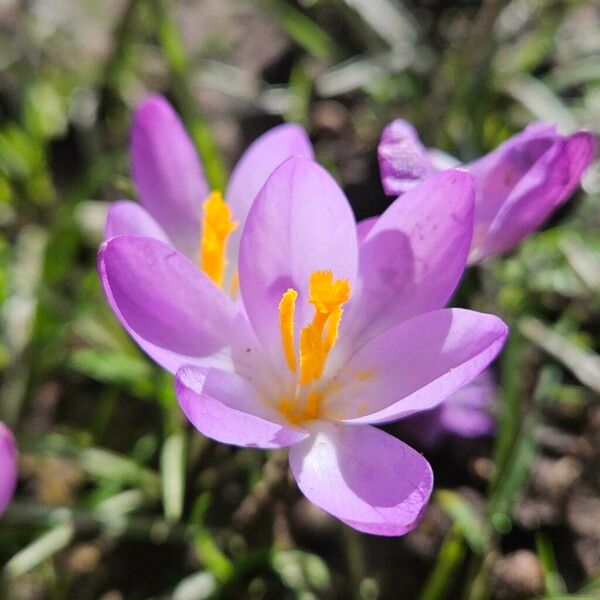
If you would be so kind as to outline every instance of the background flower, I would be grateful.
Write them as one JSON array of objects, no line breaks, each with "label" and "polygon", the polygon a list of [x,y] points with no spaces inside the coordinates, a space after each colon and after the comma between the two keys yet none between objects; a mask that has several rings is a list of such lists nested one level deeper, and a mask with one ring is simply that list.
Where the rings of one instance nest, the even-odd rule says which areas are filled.
[{"label": "background flower", "polygon": [[[138,193],[140,204],[126,200],[115,202],[110,206],[104,235],[107,239],[119,235],[136,234],[149,236],[170,243],[193,261],[198,258],[201,241],[203,206],[210,192],[196,148],[170,103],[160,95],[153,94],[141,102],[136,109],[132,125],[130,154],[133,180]],[[313,150],[306,132],[297,124],[284,124],[274,128],[257,139],[244,153],[234,168],[224,195],[238,226],[229,239],[228,254],[231,261],[236,261],[241,230],[253,200],[273,169],[290,156],[313,158]]]},{"label": "background flower", "polygon": [[473,438],[492,435],[495,431],[495,423],[494,410],[497,399],[497,388],[490,370],[486,369],[477,378],[447,399],[444,403],[433,409],[408,418],[396,425],[396,431],[400,436],[416,443],[418,448],[434,449],[451,435],[466,438]]},{"label": "background flower", "polygon": [[499,352],[508,330],[497,317],[458,309],[442,309],[464,270],[472,232],[473,189],[470,175],[451,170],[427,180],[389,208],[359,244],[354,217],[346,198],[330,176],[314,162],[292,157],[277,168],[268,179],[251,208],[241,239],[239,262],[242,311],[194,265],[158,240],[123,235],[106,242],[99,254],[99,271],[109,302],[123,323],[147,352],[177,376],[177,395],[183,410],[195,427],[210,438],[235,445],[269,448],[290,446],[291,469],[302,491],[314,503],[358,530],[383,535],[402,535],[415,526],[434,484],[429,464],[407,445],[371,426],[396,420],[435,406],[476,377]]},{"label": "background flower", "polygon": [[0,421],[0,514],[4,511],[11,500],[16,486],[17,478],[17,452],[14,438],[10,430]]},{"label": "background flower", "polygon": [[[476,190],[474,235],[470,262],[475,262],[490,255],[505,252],[517,245],[522,239],[541,225],[574,191],[595,155],[595,140],[589,132],[580,131],[569,136],[557,134],[555,126],[542,123],[534,123],[483,157],[463,166],[474,176]],[[386,194],[397,196],[436,171],[454,166],[453,158],[436,151],[429,151],[422,145],[414,128],[410,123],[399,119],[389,124],[383,131],[378,150],[382,181]]]}]

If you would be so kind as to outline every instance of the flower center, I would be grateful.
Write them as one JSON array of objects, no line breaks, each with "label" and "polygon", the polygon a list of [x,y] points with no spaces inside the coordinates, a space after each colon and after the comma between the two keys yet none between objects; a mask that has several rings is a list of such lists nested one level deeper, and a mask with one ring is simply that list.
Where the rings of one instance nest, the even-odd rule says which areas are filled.
[{"label": "flower center", "polygon": [[282,346],[287,365],[291,372],[297,374],[296,392],[293,398],[284,395],[279,402],[279,409],[289,421],[295,424],[317,418],[321,413],[321,406],[324,392],[311,389],[313,383],[321,378],[328,355],[337,341],[339,328],[343,312],[342,306],[350,299],[350,285],[347,279],[334,279],[331,271],[317,271],[312,273],[309,282],[309,295],[308,302],[314,306],[315,312],[312,321],[301,330],[299,344],[299,361],[297,357],[294,328],[295,308],[298,292],[291,287],[282,296],[279,306],[279,322]]},{"label": "flower center", "polygon": [[237,228],[238,223],[232,220],[232,210],[224,201],[220,191],[212,191],[204,203],[204,212],[202,222],[202,232],[199,256],[199,261],[202,271],[217,285],[222,288],[225,270],[227,264],[226,251],[228,236]]}]

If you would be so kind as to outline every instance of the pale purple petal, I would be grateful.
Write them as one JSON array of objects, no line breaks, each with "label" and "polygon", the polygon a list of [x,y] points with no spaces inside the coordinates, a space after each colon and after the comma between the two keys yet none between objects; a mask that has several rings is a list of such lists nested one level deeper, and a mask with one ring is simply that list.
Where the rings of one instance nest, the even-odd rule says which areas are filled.
[{"label": "pale purple petal", "polygon": [[436,171],[440,171],[460,166],[461,162],[455,157],[441,150],[433,148],[428,149],[428,154],[433,166]]},{"label": "pale purple petal", "polygon": [[421,142],[417,132],[413,125],[402,119],[396,119],[386,126],[382,133],[378,149],[378,156],[383,188],[386,194],[392,196],[397,196],[407,191],[437,171],[428,152]]},{"label": "pale purple petal", "polygon": [[0,421],[0,514],[2,514],[13,497],[17,481],[17,451],[14,438],[10,430]]},{"label": "pale purple petal", "polygon": [[283,417],[274,408],[270,407],[249,382],[236,374],[212,369],[205,369],[194,367],[183,367],[177,372],[176,385],[176,392],[179,403],[183,411],[192,424],[204,435],[219,442],[247,447],[268,448],[286,447],[301,441],[309,435],[306,430],[291,428],[282,421]]},{"label": "pale purple petal", "polygon": [[363,243],[365,239],[371,230],[375,225],[379,217],[375,216],[364,219],[357,224],[357,235],[359,247]]},{"label": "pale purple petal", "polygon": [[449,399],[432,409],[420,412],[398,421],[392,425],[391,432],[401,438],[406,440],[420,450],[426,450],[431,451],[436,449],[448,438],[448,433],[441,421],[442,410],[449,401]]},{"label": "pale purple petal", "polygon": [[431,177],[406,193],[392,204],[377,221],[360,246],[359,259],[359,287],[347,311],[346,323],[353,336],[359,336],[360,344],[382,331],[418,314],[443,307],[452,295],[464,271],[472,239],[474,194],[471,174],[461,170],[448,170]]},{"label": "pale purple petal", "polygon": [[489,369],[487,369],[472,382],[454,394],[445,402],[441,406],[442,410],[441,419],[442,424],[446,431],[462,437],[478,437],[492,434],[495,428],[495,422],[492,411],[497,395],[497,390]]},{"label": "pale purple petal", "polygon": [[299,125],[290,123],[276,126],[258,138],[247,148],[234,168],[230,178],[225,196],[232,209],[234,220],[238,222],[239,226],[231,235],[228,242],[228,252],[231,262],[237,262],[238,249],[242,231],[249,211],[256,197],[269,176],[281,163],[291,157],[302,157],[310,160],[314,159],[314,152],[309,138],[305,130]]},{"label": "pale purple petal", "polygon": [[98,271],[108,300],[117,316],[136,341],[152,358],[169,371],[174,372],[184,364],[220,364],[229,359],[229,339],[237,312],[234,302],[218,288],[190,261],[172,247],[151,238],[136,236],[119,236],[103,244],[98,254]]},{"label": "pale purple petal", "polygon": [[429,463],[417,452],[403,442],[380,430],[370,426],[349,426],[329,421],[318,421],[311,426],[311,437],[290,449],[290,465],[294,476],[301,490],[310,501],[357,530],[377,535],[396,536],[405,534],[417,525],[429,500],[433,485],[433,474]]},{"label": "pale purple petal", "polygon": [[495,421],[492,411],[496,399],[497,391],[490,369],[486,369],[477,378],[454,394],[434,409],[416,414],[398,422],[395,429],[400,435],[416,442],[423,447],[435,447],[450,434],[465,438],[473,438],[490,435],[495,431]]},{"label": "pale purple petal", "polygon": [[131,136],[131,154],[133,177],[139,196],[140,201],[167,234],[175,247],[189,257],[193,257],[198,253],[201,208],[209,190],[196,150],[181,121],[168,101],[159,95],[151,95],[138,106],[135,112]]},{"label": "pale purple petal", "polygon": [[307,302],[309,278],[314,271],[331,270],[335,278],[347,278],[353,287],[356,278],[357,258],[356,224],[350,207],[343,193],[331,176],[316,163],[302,158],[291,158],[274,171],[259,194],[249,214],[241,241],[239,261],[240,290],[248,316],[257,334],[276,365],[283,365],[278,318],[278,307],[282,294],[289,288],[297,289],[296,322],[298,327],[306,323],[312,311]]},{"label": "pale purple petal", "polygon": [[553,127],[537,124],[514,136],[485,157],[465,166],[474,175],[476,186],[476,222],[471,263],[486,256],[507,251],[516,245],[531,232],[540,227],[550,214],[572,194],[595,155],[595,142],[592,135],[582,131],[568,137],[558,136]]},{"label": "pale purple petal", "polygon": [[148,212],[138,203],[127,200],[112,202],[108,210],[105,228],[104,239],[108,240],[120,235],[141,235],[157,239],[166,243],[170,243],[168,237],[160,226]]},{"label": "pale purple petal", "polygon": [[474,247],[480,246],[491,224],[507,199],[512,189],[524,178],[527,184],[526,176],[539,160],[543,158],[543,168],[537,170],[542,178],[555,155],[557,134],[554,126],[549,124],[533,123],[486,155],[466,165],[466,167],[473,175],[476,188],[476,218],[474,238]]},{"label": "pale purple petal", "polygon": [[334,389],[326,398],[325,414],[356,423],[380,423],[393,421],[436,406],[467,384],[483,371],[501,350],[508,332],[507,326],[496,316],[462,309],[440,309],[416,317],[382,333],[357,352],[336,376]]}]

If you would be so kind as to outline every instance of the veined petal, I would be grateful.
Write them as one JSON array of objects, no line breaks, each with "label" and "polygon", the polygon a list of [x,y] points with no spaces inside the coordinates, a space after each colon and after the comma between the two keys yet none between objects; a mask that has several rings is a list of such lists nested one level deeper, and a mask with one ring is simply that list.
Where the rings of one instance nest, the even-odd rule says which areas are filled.
[{"label": "veined petal", "polygon": [[98,271],[108,300],[116,315],[135,340],[152,358],[169,371],[174,372],[183,364],[230,364],[231,337],[235,335],[236,307],[232,300],[218,288],[189,260],[173,248],[157,240],[140,236],[119,236],[103,244],[98,254]]},{"label": "veined petal", "polygon": [[308,304],[308,287],[311,274],[317,271],[331,270],[335,279],[348,279],[351,289],[356,279],[357,255],[356,225],[351,209],[342,191],[328,173],[314,162],[300,158],[291,158],[278,167],[268,179],[251,209],[242,235],[239,258],[240,290],[248,316],[257,334],[276,365],[286,370],[280,335],[278,306],[283,294],[291,287],[298,292],[295,315],[297,328],[306,324],[313,308]]},{"label": "veined petal", "polygon": [[441,150],[434,148],[428,148],[428,154],[430,159],[435,170],[436,171],[440,171],[457,167],[461,166],[461,162],[455,157]]},{"label": "veined petal", "polygon": [[471,174],[454,168],[434,175],[410,190],[392,204],[377,221],[361,244],[359,252],[359,286],[349,306],[347,320],[352,335],[357,336],[359,345],[382,331],[418,314],[443,307],[452,295],[464,271],[471,243],[473,226],[474,192]]},{"label": "veined petal", "polygon": [[[565,138],[555,134],[550,138],[528,138],[517,144],[518,135],[506,142],[505,152],[497,157],[498,164],[486,171],[475,162],[472,168],[476,174],[479,193],[476,212],[477,220],[471,263],[492,254],[501,253],[511,249],[530,233],[541,226],[554,210],[568,199],[578,185],[585,171],[592,161],[596,152],[596,144],[592,135],[582,131]],[[489,193],[494,190],[497,196],[504,189],[502,201],[494,213],[488,205]]]},{"label": "veined petal", "polygon": [[147,211],[138,203],[127,200],[112,202],[108,210],[105,228],[104,240],[108,240],[120,235],[141,235],[157,239],[166,243],[170,243],[168,237],[161,227]]},{"label": "veined petal", "polygon": [[359,246],[363,243],[369,233],[375,225],[379,217],[375,216],[364,219],[357,223],[357,235]]},{"label": "veined petal", "polygon": [[492,412],[492,407],[496,399],[497,391],[489,369],[485,369],[477,378],[457,392],[441,405],[442,411],[440,420],[445,430],[461,437],[477,437],[491,434],[495,428],[495,422]]},{"label": "veined petal", "polygon": [[198,251],[202,202],[210,192],[193,143],[170,103],[160,95],[151,95],[138,106],[135,112],[131,136],[131,154],[133,177],[139,196],[140,201],[168,235],[174,246],[190,258],[194,258]]},{"label": "veined petal", "polygon": [[17,451],[14,438],[10,430],[0,421],[0,514],[3,513],[13,496],[17,480]]},{"label": "veined petal", "polygon": [[519,133],[513,136],[492,151],[476,160],[466,164],[465,168],[473,175],[476,189],[476,218],[475,231],[473,243],[477,245],[483,237],[502,206],[511,190],[548,151],[553,149],[557,134],[554,126],[550,124],[538,123],[533,123]]},{"label": "veined petal", "polygon": [[490,369],[486,369],[473,381],[456,392],[441,404],[433,409],[420,412],[398,422],[394,428],[394,432],[406,439],[415,441],[418,447],[435,447],[450,434],[465,438],[473,438],[492,434],[495,428],[495,421],[492,411],[497,392]]},{"label": "veined petal", "polygon": [[595,155],[595,140],[591,134],[581,131],[567,137],[557,134],[553,125],[541,123],[534,123],[502,144],[484,157],[465,166],[474,175],[476,187],[476,224],[470,261],[474,262],[492,254],[504,252],[515,246],[528,234],[540,226],[553,211],[571,195]]},{"label": "veined petal", "polygon": [[396,119],[386,126],[383,130],[378,148],[378,157],[383,188],[386,194],[390,196],[397,196],[411,189],[420,182],[435,173],[436,169],[427,150],[420,141],[417,131],[411,123],[402,119]]},{"label": "veined petal", "polygon": [[310,501],[357,530],[378,535],[397,536],[405,534],[417,525],[429,499],[433,485],[433,474],[430,466],[423,456],[399,440],[380,430],[370,426],[349,426],[329,421],[319,421],[311,425],[311,437],[290,449],[290,465],[294,476],[301,490]]},{"label": "veined petal", "polygon": [[192,424],[204,435],[219,442],[247,447],[268,448],[286,447],[301,441],[309,435],[307,431],[290,427],[282,421],[283,417],[279,412],[268,406],[255,389],[247,380],[235,374],[217,370],[186,366],[177,371],[176,384],[176,393],[180,406]]},{"label": "veined petal", "polygon": [[232,209],[235,220],[240,224],[229,238],[228,247],[228,254],[233,265],[237,262],[240,239],[248,213],[256,197],[270,175],[282,162],[291,157],[302,157],[310,160],[314,159],[314,152],[309,138],[305,130],[299,125],[291,123],[276,126],[258,138],[247,148],[234,168],[229,181],[225,197]]},{"label": "veined petal", "polygon": [[436,406],[474,379],[494,359],[501,349],[508,333],[508,327],[496,316],[462,309],[441,309],[420,315],[382,333],[359,350],[335,377],[335,389],[326,398],[325,413],[355,423],[381,423],[393,421]]}]

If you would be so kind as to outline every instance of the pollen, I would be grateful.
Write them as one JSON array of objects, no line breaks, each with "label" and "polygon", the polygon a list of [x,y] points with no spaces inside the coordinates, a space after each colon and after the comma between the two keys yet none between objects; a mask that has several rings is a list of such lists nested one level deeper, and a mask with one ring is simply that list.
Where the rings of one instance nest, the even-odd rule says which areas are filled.
[{"label": "pollen", "polygon": [[283,353],[289,370],[296,375],[296,387],[294,393],[280,398],[277,407],[290,423],[296,424],[321,417],[323,398],[333,387],[331,383],[314,389],[313,383],[317,382],[322,376],[327,359],[338,338],[340,325],[343,313],[342,305],[349,301],[351,291],[349,283],[346,279],[334,279],[332,271],[316,271],[311,274],[309,281],[308,303],[314,306],[315,311],[311,322],[301,329],[297,352],[295,334],[295,312],[298,293],[295,289],[289,288],[283,293],[278,306],[280,335]]},{"label": "pollen", "polygon": [[313,420],[320,417],[323,394],[317,391],[313,391],[308,394],[305,403],[292,400],[286,396],[283,397],[279,400],[278,409],[292,425],[297,425],[306,421]]},{"label": "pollen", "polygon": [[294,340],[294,328],[295,306],[298,295],[296,290],[289,288],[283,295],[279,304],[279,325],[280,329],[282,346],[286,361],[290,371],[296,372],[296,356]]},{"label": "pollen", "polygon": [[332,272],[328,270],[326,271],[317,271],[312,273],[309,282],[309,303],[314,305],[317,312],[329,315],[350,299],[350,286],[348,280],[344,279],[338,279],[334,280]]},{"label": "pollen", "polygon": [[295,373],[299,367],[298,385],[305,386],[321,378],[328,355],[336,343],[343,312],[342,306],[350,299],[350,285],[346,279],[335,279],[330,271],[316,271],[310,276],[308,303],[314,305],[315,311],[312,321],[301,329],[299,343],[299,362],[297,357],[294,333],[295,306],[298,295],[297,291],[291,288],[283,294],[279,304],[279,323],[282,347],[287,364],[291,372]]},{"label": "pollen", "polygon": [[329,353],[336,343],[339,333],[339,327],[343,312],[342,306],[350,299],[350,285],[347,279],[334,279],[332,271],[317,271],[311,274],[309,285],[309,297],[308,302],[314,306],[315,312],[312,322],[302,329],[300,339],[300,371],[299,384],[307,385],[321,377]]},{"label": "pollen", "polygon": [[202,235],[200,247],[200,266],[204,273],[219,287],[223,287],[223,282],[226,265],[226,250],[228,237],[236,228],[238,223],[232,220],[231,208],[224,201],[222,195],[219,191],[212,191],[204,203],[204,210],[202,226]]}]

